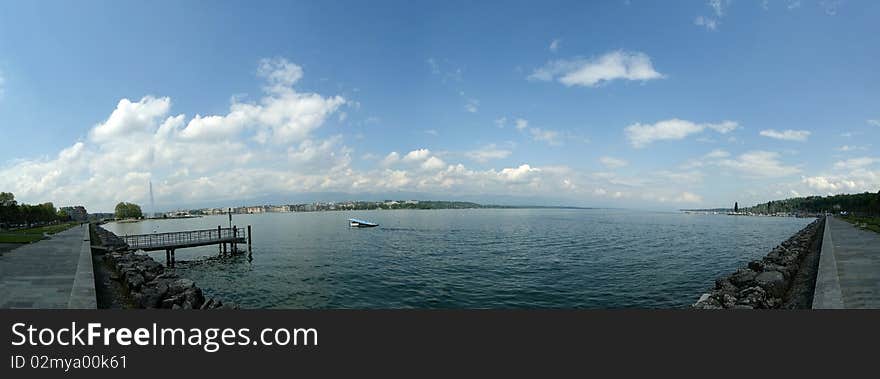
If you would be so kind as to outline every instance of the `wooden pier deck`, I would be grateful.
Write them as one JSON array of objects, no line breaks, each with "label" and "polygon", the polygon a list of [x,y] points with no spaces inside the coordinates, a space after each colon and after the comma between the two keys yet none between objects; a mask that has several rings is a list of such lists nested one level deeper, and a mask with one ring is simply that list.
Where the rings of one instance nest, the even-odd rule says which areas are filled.
[{"label": "wooden pier deck", "polygon": [[153,251],[166,250],[166,266],[173,266],[175,261],[174,255],[175,249],[212,245],[217,245],[221,255],[225,255],[227,251],[231,253],[238,253],[237,244],[247,244],[247,250],[250,256],[252,248],[251,228],[249,224],[246,230],[234,226],[230,228],[223,228],[219,226],[215,229],[210,229],[174,232],[120,236],[130,249],[135,250]]}]

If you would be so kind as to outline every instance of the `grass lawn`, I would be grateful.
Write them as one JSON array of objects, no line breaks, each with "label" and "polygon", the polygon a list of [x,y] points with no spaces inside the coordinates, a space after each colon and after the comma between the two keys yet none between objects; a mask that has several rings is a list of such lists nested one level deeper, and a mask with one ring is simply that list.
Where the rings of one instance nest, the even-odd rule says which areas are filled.
[{"label": "grass lawn", "polygon": [[0,232],[0,243],[29,243],[44,239],[44,233],[53,234],[66,230],[79,224],[76,222],[70,222],[61,224],[9,231]]},{"label": "grass lawn", "polygon": [[841,219],[859,226],[862,224],[866,224],[865,229],[871,230],[875,232],[880,233],[880,217],[862,217],[850,216],[846,216]]}]

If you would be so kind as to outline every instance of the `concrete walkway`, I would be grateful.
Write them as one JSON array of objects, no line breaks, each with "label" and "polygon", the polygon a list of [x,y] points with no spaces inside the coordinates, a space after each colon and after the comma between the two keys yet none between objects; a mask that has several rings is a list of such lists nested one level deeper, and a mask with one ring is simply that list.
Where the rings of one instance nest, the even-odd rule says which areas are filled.
[{"label": "concrete walkway", "polygon": [[90,247],[88,223],[54,235],[49,239],[25,245],[0,255],[0,308],[15,308],[64,309],[68,308],[83,309],[96,309],[96,301],[93,268]]},{"label": "concrete walkway", "polygon": [[860,229],[847,222],[828,216],[826,224],[813,304],[813,309],[835,309],[844,308],[848,309],[865,308],[880,309],[880,234],[870,231]]}]

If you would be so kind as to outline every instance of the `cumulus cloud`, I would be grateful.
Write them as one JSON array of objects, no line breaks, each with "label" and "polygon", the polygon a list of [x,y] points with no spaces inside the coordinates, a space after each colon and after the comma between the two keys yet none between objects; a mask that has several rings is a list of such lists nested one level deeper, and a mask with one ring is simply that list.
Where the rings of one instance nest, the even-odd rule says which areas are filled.
[{"label": "cumulus cloud", "polygon": [[515,120],[515,128],[520,131],[526,129],[528,126],[528,121],[524,119],[519,118]]},{"label": "cumulus cloud", "polygon": [[787,129],[789,130],[778,131],[774,129],[768,129],[766,130],[762,130],[759,134],[766,137],[782,140],[802,142],[806,141],[811,134],[811,132],[806,130],[795,130]]},{"label": "cumulus cloud", "polygon": [[495,144],[490,144],[477,149],[464,153],[467,157],[477,162],[485,163],[491,160],[504,159],[511,155],[512,152],[510,150],[498,148]]},{"label": "cumulus cloud", "polygon": [[[143,201],[146,195],[146,183],[152,178],[158,199],[167,196],[177,201],[214,199],[221,197],[251,196],[272,190],[301,188],[307,185],[318,187],[336,170],[347,170],[351,150],[344,146],[340,137],[315,138],[312,133],[346,101],[340,97],[325,97],[312,93],[300,93],[292,87],[303,75],[301,67],[282,59],[259,61],[257,73],[264,81],[265,96],[256,103],[231,103],[229,113],[222,115],[197,115],[188,121],[184,115],[170,115],[172,101],[166,97],[146,96],[136,101],[121,99],[106,119],[91,128],[87,140],[76,142],[53,158],[20,159],[0,169],[0,187],[13,191],[22,199],[34,202],[53,201],[60,204],[89,203],[99,210],[109,210],[117,201]],[[260,143],[270,142],[278,147],[251,147],[253,141]]]},{"label": "cumulus cloud", "polygon": [[656,71],[649,56],[640,52],[632,52],[621,50],[616,50],[592,59],[557,60],[549,62],[542,67],[535,70],[527,79],[531,80],[548,81],[556,80],[566,86],[578,86],[595,87],[616,80],[634,80],[643,81],[661,79],[664,75]]},{"label": "cumulus cloud", "polygon": [[425,160],[420,166],[422,169],[429,170],[437,170],[445,167],[446,163],[439,158],[435,156],[431,156]]},{"label": "cumulus cloud", "polygon": [[400,160],[400,156],[399,153],[395,152],[390,152],[382,161],[382,165],[385,166],[389,166],[393,164],[398,162]]},{"label": "cumulus cloud", "polygon": [[408,152],[402,159],[405,162],[416,162],[425,160],[430,157],[431,153],[430,150],[422,148]]},{"label": "cumulus cloud", "polygon": [[817,190],[824,192],[829,192],[834,193],[842,191],[850,191],[856,188],[857,185],[855,181],[837,177],[815,176],[811,177],[803,177],[802,182],[811,188]]},{"label": "cumulus cloud", "polygon": [[604,156],[599,158],[600,163],[606,167],[610,169],[622,168],[628,165],[628,162],[625,160],[607,156]]},{"label": "cumulus cloud", "polygon": [[116,108],[104,122],[96,125],[92,130],[91,137],[96,141],[106,141],[136,133],[149,133],[155,129],[160,119],[167,115],[170,108],[171,102],[168,97],[158,98],[147,96],[134,103],[127,99],[123,99],[118,102]]},{"label": "cumulus cloud", "polygon": [[541,170],[537,168],[532,168],[529,164],[524,164],[514,168],[506,168],[502,170],[499,174],[501,178],[507,181],[516,182],[520,182],[524,181],[528,179],[534,174],[540,172]]},{"label": "cumulus cloud", "polygon": [[[870,119],[866,121],[869,125],[876,126],[880,127],[880,120],[876,119]],[[0,82],[1,85],[2,83],[2,81],[1,81]],[[1,77],[0,80],[1,80],[3,79]]]},{"label": "cumulus cloud", "polygon": [[675,119],[660,121],[654,124],[645,124],[637,123],[626,127],[624,131],[630,143],[633,147],[640,148],[644,147],[656,141],[665,140],[680,140],[685,138],[690,135],[696,134],[708,129],[724,134],[731,132],[739,127],[738,123],[731,121],[723,121],[719,123],[696,123],[692,121]]}]

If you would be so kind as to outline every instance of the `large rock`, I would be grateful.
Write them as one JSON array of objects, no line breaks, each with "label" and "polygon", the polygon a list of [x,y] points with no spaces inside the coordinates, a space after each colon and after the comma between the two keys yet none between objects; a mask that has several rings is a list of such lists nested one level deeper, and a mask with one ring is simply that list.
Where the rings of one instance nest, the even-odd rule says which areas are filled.
[{"label": "large rock", "polygon": [[129,291],[138,291],[145,282],[144,277],[140,274],[136,272],[128,271],[130,272],[126,272],[125,278],[127,287],[128,287]]},{"label": "large rock", "polygon": [[168,286],[163,282],[151,282],[152,285],[144,288],[142,294],[139,305],[144,308],[160,308],[162,301],[168,290]]},{"label": "large rock", "polygon": [[780,298],[784,295],[786,288],[785,276],[780,271],[767,271],[759,274],[755,277],[754,282],[771,296]]},{"label": "large rock", "polygon": [[195,284],[192,280],[184,278],[180,278],[175,280],[169,284],[169,293],[175,295],[184,292],[189,289],[195,288]]},{"label": "large rock", "polygon": [[715,283],[715,290],[720,293],[725,294],[729,294],[734,295],[740,290],[736,286],[731,283],[726,277],[721,279],[717,279]]},{"label": "large rock", "polygon": [[758,273],[750,269],[746,268],[741,268],[732,274],[728,279],[730,282],[738,287],[745,287],[751,285],[754,281],[758,274]]}]

